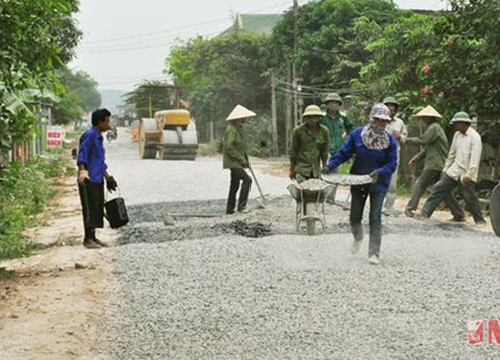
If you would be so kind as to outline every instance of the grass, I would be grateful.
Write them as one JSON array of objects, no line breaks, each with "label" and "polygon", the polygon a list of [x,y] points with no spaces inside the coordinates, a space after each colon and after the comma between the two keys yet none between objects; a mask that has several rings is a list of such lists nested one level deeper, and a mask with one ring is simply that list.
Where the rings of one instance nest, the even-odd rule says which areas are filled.
[{"label": "grass", "polygon": [[73,171],[73,167],[69,166],[69,154],[59,151],[48,153],[24,164],[20,163],[12,163],[0,173],[0,260],[26,256],[36,251],[36,246],[32,244],[24,237],[23,232],[26,228],[39,225],[41,219],[43,222],[43,210],[56,193],[52,184],[53,180],[67,175]]},{"label": "grass", "polygon": [[399,185],[398,183],[397,194],[397,196],[400,197],[411,197],[412,193],[412,189],[410,186],[402,185],[404,184]]},{"label": "grass", "polygon": [[16,274],[15,271],[11,270],[7,270],[4,268],[0,267],[0,279],[10,279],[14,278]]}]

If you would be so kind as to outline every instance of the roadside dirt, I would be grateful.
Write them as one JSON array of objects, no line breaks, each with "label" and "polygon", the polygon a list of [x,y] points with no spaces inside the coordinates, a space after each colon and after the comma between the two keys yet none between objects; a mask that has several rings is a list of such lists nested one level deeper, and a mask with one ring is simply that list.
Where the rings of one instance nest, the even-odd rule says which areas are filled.
[{"label": "roadside dirt", "polygon": [[[79,201],[74,178],[69,178],[60,183],[58,196],[46,213],[47,226],[28,230],[27,234],[33,241],[47,248],[32,257],[1,262],[0,266],[15,274],[11,279],[0,278],[0,359],[98,359],[105,358],[100,351],[106,348],[106,340],[110,335],[101,337],[97,329],[112,317],[110,307],[106,300],[106,293],[116,288],[110,276],[113,270],[112,248],[95,250],[85,249],[82,245],[82,224]],[[101,239],[111,243],[115,241],[115,233],[110,229],[103,229],[99,234]]]}]

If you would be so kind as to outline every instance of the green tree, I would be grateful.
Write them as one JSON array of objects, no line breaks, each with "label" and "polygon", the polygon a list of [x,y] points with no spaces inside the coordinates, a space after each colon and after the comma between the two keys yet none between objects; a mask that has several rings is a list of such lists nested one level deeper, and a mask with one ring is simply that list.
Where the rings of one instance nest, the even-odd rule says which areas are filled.
[{"label": "green tree", "polygon": [[[324,0],[317,2],[311,2],[299,8],[297,18],[297,56],[295,61],[298,73],[302,74],[303,83],[310,85],[329,85],[337,88],[348,87],[352,80],[358,78],[361,67],[369,61],[369,53],[360,42],[356,41],[356,21],[362,17],[379,25],[384,26],[392,22],[398,14],[399,11],[391,1],[381,0]],[[283,57],[293,61],[294,47],[294,30],[295,16],[291,9],[285,15],[275,28],[273,33],[272,44],[274,63],[277,71],[283,76],[286,70],[283,65]]]},{"label": "green tree", "polygon": [[168,109],[172,109],[176,107],[176,96],[174,87],[164,82],[155,80],[156,81],[144,81],[141,85],[137,86],[134,90],[124,95],[126,104],[134,104],[138,118],[146,118],[153,117],[155,112],[158,111]]},{"label": "green tree", "polygon": [[440,96],[449,114],[460,109],[464,109],[470,112],[477,113],[481,119],[498,119],[500,115],[500,90],[498,84],[500,77],[500,64],[498,60],[498,51],[500,43],[500,0],[481,1],[477,0],[465,1],[451,1],[452,11],[444,15],[443,20],[435,25],[435,30],[438,35],[439,46],[435,48],[434,56],[428,61],[431,68],[429,75],[429,87],[433,93]]},{"label": "green tree", "polygon": [[401,108],[411,113],[415,106],[420,106],[428,102],[435,104],[427,91],[429,83],[425,67],[432,58],[438,42],[434,33],[434,25],[441,20],[439,15],[431,15],[404,13],[391,24],[383,28],[375,28],[369,22],[358,22],[360,34],[364,34],[365,49],[370,53],[370,61],[361,69],[359,81],[353,82],[354,87],[360,90],[358,94],[365,98],[380,99],[386,94],[396,95],[401,103]]},{"label": "green tree", "polygon": [[[0,5],[0,104],[5,104],[12,98],[19,99],[22,90],[36,87],[42,89],[55,83],[56,76],[55,70],[65,65],[74,56],[74,50],[81,35],[73,16],[78,10],[78,0],[51,0],[41,1],[19,0],[1,0]],[[4,154],[10,148],[12,139],[20,135],[26,136],[35,123],[37,119],[24,108],[13,110],[10,106],[2,105],[0,109],[0,127],[3,131],[0,135],[0,154]]]},{"label": "green tree", "polygon": [[90,112],[100,107],[102,101],[101,96],[97,88],[99,84],[90,75],[83,71],[74,71],[64,68],[60,73],[60,82],[67,88],[67,92],[75,96],[77,101],[77,105],[85,112]]},{"label": "green tree", "polygon": [[456,111],[463,110],[478,114],[480,118],[497,119],[500,114],[500,91],[498,80],[500,76],[500,65],[497,59],[500,34],[497,30],[500,20],[500,0],[482,1],[452,1],[452,11],[425,15],[401,16],[392,24],[386,27],[370,42],[365,46],[371,55],[370,63],[363,67],[359,87],[375,87],[398,95],[411,110],[418,105],[433,104],[449,119]]},{"label": "green tree", "polygon": [[98,83],[89,75],[83,71],[73,71],[65,67],[58,71],[58,85],[54,86],[56,95],[60,98],[54,109],[54,122],[57,124],[65,124],[76,119],[80,119],[83,112],[90,112],[101,106],[101,95],[97,89]]},{"label": "green tree", "polygon": [[192,104],[189,110],[197,121],[201,141],[207,141],[209,132],[207,125],[213,122],[217,125],[218,129],[222,129],[226,117],[236,104],[241,104],[260,113],[269,112],[270,104],[270,92],[269,79],[265,76],[270,68],[268,52],[268,38],[254,33],[237,33],[211,39],[205,39],[198,37],[176,47],[172,50],[166,61],[168,73],[173,76],[175,83],[183,88],[182,96],[189,99]]}]

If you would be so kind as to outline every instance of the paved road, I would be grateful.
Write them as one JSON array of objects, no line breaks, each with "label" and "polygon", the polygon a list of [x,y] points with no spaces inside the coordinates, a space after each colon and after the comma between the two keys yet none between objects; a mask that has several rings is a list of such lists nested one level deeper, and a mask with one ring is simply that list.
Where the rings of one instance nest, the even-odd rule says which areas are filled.
[{"label": "paved road", "polygon": [[[115,300],[124,315],[121,323],[111,325],[121,335],[111,355],[121,359],[472,359],[500,358],[500,345],[470,347],[467,336],[467,320],[500,318],[499,246],[497,237],[468,226],[404,218],[386,219],[381,265],[373,267],[367,263],[367,240],[360,255],[350,256],[348,250],[351,240],[348,227],[348,213],[336,207],[327,207],[327,230],[325,234],[309,237],[294,231],[294,204],[286,194],[287,179],[257,173],[266,192],[272,194],[274,200],[266,209],[254,211],[250,214],[212,218],[179,219],[173,227],[163,225],[163,213],[180,211],[223,213],[229,178],[219,159],[201,158],[193,162],[139,160],[135,146],[122,131],[117,141],[107,145],[108,163],[130,208],[131,223],[120,231],[122,246],[117,247],[116,255],[123,291]],[[230,229],[234,220],[270,225],[273,235],[261,238],[249,238],[237,235]],[[253,188],[251,197],[259,195]]]}]

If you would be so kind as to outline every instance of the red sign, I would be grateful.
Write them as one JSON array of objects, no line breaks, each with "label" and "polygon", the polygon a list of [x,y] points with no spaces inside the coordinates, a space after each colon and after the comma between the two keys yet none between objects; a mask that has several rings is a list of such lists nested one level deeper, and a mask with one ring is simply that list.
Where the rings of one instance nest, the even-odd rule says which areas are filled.
[{"label": "red sign", "polygon": [[50,147],[59,147],[63,145],[63,136],[64,138],[63,129],[59,126],[49,126],[47,129],[47,146]]}]

